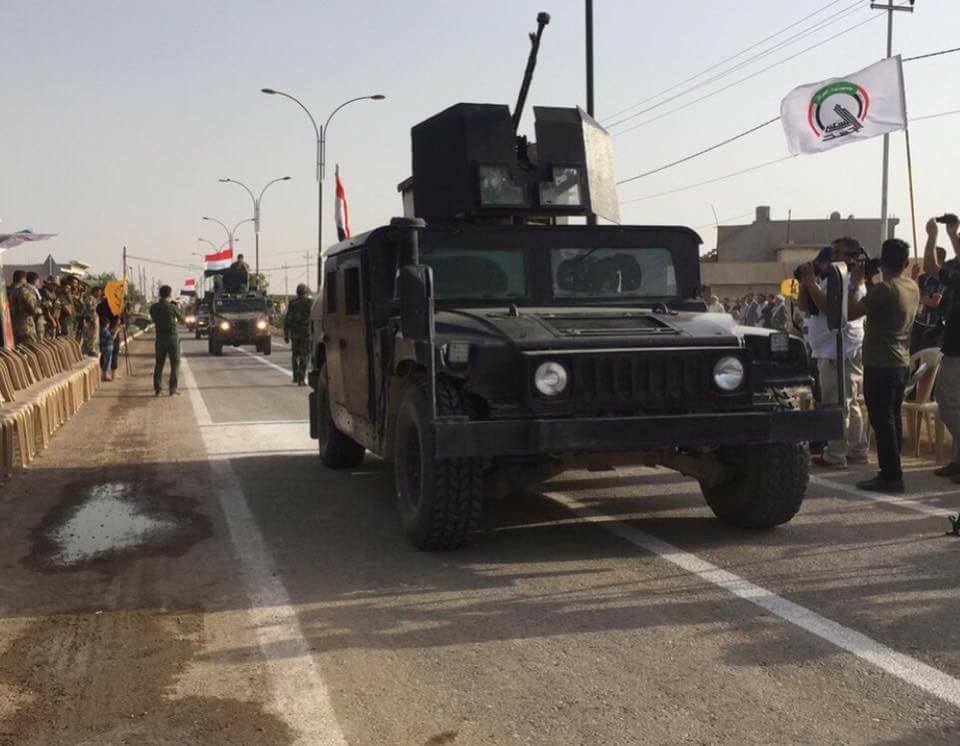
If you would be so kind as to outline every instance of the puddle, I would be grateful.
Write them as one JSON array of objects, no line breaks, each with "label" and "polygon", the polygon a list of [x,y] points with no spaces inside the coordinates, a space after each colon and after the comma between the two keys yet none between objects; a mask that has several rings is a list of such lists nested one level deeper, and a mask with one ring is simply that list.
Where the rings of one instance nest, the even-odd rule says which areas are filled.
[{"label": "puddle", "polygon": [[150,516],[140,511],[131,499],[129,485],[114,483],[92,487],[87,498],[64,524],[50,533],[50,538],[57,547],[52,556],[53,563],[69,566],[90,561],[106,554],[131,550],[149,543],[161,542],[175,532],[177,526],[175,522]]}]

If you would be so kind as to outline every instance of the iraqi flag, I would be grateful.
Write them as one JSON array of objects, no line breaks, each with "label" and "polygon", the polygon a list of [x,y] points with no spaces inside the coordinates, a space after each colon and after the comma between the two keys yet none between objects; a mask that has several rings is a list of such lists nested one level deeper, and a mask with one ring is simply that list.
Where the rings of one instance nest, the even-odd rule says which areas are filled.
[{"label": "iraqi flag", "polygon": [[790,151],[794,155],[822,152],[843,145],[867,139],[906,128],[907,120],[901,58],[897,56],[884,60],[845,77],[831,79],[799,87],[790,92],[781,104],[781,118]]},{"label": "iraqi flag", "polygon": [[182,295],[191,294],[195,294],[196,290],[196,280],[193,278],[187,278],[184,282],[180,292]]},{"label": "iraqi flag", "polygon": [[204,255],[204,271],[210,271],[226,269],[232,264],[233,258],[233,249],[228,247],[212,253]]},{"label": "iraqi flag", "polygon": [[340,177],[339,165],[337,165],[335,172],[335,219],[337,230],[338,240],[342,241],[351,236],[349,224],[349,217],[348,206],[345,194],[345,190]]}]

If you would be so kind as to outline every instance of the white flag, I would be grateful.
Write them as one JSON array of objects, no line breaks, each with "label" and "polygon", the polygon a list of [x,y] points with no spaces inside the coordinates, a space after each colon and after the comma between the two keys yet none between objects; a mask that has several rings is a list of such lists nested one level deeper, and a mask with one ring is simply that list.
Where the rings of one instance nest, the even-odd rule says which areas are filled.
[{"label": "white flag", "polygon": [[790,92],[781,104],[781,118],[790,151],[794,155],[821,152],[843,145],[903,129],[907,122],[901,57],[897,56],[882,61],[851,75],[799,87]]},{"label": "white flag", "polygon": [[25,242],[32,241],[46,240],[56,236],[59,234],[37,234],[27,229],[10,234],[4,234],[0,233],[0,248],[7,249],[15,247]]}]

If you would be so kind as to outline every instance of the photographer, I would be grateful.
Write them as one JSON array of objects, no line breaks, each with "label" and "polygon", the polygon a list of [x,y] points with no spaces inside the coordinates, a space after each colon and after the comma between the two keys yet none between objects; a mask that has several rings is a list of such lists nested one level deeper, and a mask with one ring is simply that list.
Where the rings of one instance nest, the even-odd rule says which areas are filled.
[{"label": "photographer", "polygon": [[[919,290],[915,281],[902,275],[909,262],[909,245],[899,239],[889,239],[882,244],[880,263],[882,281],[878,283],[866,272],[867,294],[862,300],[849,299],[848,318],[857,319],[866,316],[867,321],[863,349],[864,377],[864,394],[871,424],[875,432],[880,472],[876,477],[858,483],[857,488],[876,492],[899,493],[905,492],[900,456],[902,441],[902,418],[901,409],[906,385],[909,378],[909,336],[919,304]],[[855,273],[863,274],[862,266],[857,266]]]},{"label": "photographer", "polygon": [[[806,316],[805,325],[812,356],[817,364],[820,394],[818,402],[836,404],[840,400],[837,385],[837,353],[835,333],[828,328],[827,319],[826,274],[832,262],[845,262],[852,266],[864,252],[855,239],[841,238],[828,247],[824,247],[812,263],[799,267],[797,272],[801,280],[799,304]],[[863,370],[862,349],[864,337],[864,326],[862,318],[844,323],[842,332],[844,355],[844,381],[845,395],[843,404],[845,439],[829,442],[821,455],[814,456],[811,462],[821,467],[846,468],[849,463],[868,463],[866,418],[861,403],[863,392]],[[862,276],[850,271],[850,300],[863,298],[865,294]]]},{"label": "photographer", "polygon": [[943,321],[942,352],[943,356],[937,378],[935,395],[940,417],[954,440],[954,456],[950,463],[933,472],[938,476],[949,477],[960,483],[960,457],[957,445],[960,441],[960,305],[956,301],[956,295],[960,286],[960,266],[956,258],[944,262],[937,252],[938,223],[944,223],[956,256],[960,256],[960,240],[957,235],[960,224],[956,215],[949,214],[939,218],[929,220],[926,226],[928,238],[924,255],[924,270],[928,275],[937,277],[941,286],[943,297],[940,305]]}]

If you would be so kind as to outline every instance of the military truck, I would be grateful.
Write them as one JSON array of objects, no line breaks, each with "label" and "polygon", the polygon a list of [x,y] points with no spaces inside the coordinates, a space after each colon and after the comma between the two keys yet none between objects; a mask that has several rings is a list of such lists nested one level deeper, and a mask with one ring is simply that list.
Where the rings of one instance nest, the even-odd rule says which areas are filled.
[{"label": "military truck", "polygon": [[214,279],[214,290],[204,299],[209,313],[208,349],[211,355],[221,356],[224,345],[254,345],[257,351],[267,355],[271,355],[270,305],[265,294],[246,273],[237,269],[231,268],[226,270],[208,272]]},{"label": "military truck", "polygon": [[[312,311],[313,353],[308,416],[323,464],[334,469],[356,468],[368,450],[392,462],[401,525],[412,543],[423,550],[446,550],[461,546],[495,502],[570,469],[636,465],[668,467],[698,480],[709,508],[722,522],[746,529],[769,529],[789,521],[800,509],[808,486],[809,441],[840,437],[843,417],[837,408],[801,409],[814,380],[803,340],[769,330],[739,327],[728,314],[707,313],[701,286],[698,234],[686,226],[620,226],[609,135],[579,108],[535,107],[536,144],[517,136],[518,117],[505,106],[462,102],[412,128],[413,177],[400,185],[405,217],[337,244],[325,255],[323,290]],[[572,217],[586,217],[587,225],[567,223]]]}]

